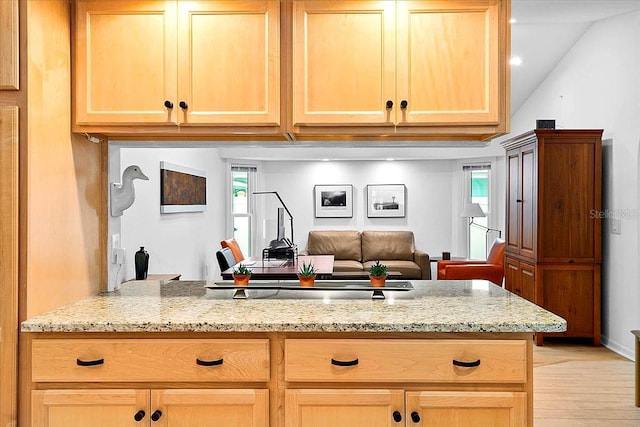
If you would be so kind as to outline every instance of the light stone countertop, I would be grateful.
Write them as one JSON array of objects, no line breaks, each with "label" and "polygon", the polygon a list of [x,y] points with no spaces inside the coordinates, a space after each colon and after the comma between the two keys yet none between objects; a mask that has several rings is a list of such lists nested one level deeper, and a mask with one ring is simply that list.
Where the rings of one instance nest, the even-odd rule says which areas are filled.
[{"label": "light stone countertop", "polygon": [[385,291],[385,300],[371,300],[371,292],[301,291],[249,290],[249,298],[242,300],[232,299],[233,290],[205,289],[205,281],[172,281],[164,284],[159,281],[133,281],[122,284],[120,290],[91,297],[26,320],[21,326],[22,332],[511,332],[561,332],[566,330],[565,320],[489,282],[483,281],[410,281],[415,289],[408,291]]}]

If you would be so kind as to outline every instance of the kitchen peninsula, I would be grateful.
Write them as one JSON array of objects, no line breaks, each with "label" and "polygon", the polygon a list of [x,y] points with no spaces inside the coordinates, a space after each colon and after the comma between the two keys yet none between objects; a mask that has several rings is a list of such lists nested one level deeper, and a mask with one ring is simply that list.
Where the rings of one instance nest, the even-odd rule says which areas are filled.
[{"label": "kitchen peninsula", "polygon": [[562,332],[567,326],[563,319],[486,281],[411,281],[414,290],[386,292],[386,300],[374,300],[351,291],[343,294],[321,291],[304,292],[254,291],[247,300],[232,300],[232,290],[209,290],[202,281],[127,282],[116,292],[101,294],[23,321],[27,352],[31,357],[30,377],[25,383],[32,388],[31,425],[43,426],[104,425],[173,425],[178,418],[183,425],[219,425],[298,427],[310,426],[420,426],[422,419],[430,419],[430,425],[461,425],[532,426],[532,332]]}]

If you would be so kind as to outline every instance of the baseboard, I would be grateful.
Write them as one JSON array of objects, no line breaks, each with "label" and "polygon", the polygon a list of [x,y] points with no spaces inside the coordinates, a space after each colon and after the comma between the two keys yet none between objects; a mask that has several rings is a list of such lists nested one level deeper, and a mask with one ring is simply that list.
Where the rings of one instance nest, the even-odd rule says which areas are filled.
[{"label": "baseboard", "polygon": [[607,336],[601,335],[601,344],[608,349],[632,361],[636,360],[635,359],[635,349],[631,349],[612,340],[609,340]]}]

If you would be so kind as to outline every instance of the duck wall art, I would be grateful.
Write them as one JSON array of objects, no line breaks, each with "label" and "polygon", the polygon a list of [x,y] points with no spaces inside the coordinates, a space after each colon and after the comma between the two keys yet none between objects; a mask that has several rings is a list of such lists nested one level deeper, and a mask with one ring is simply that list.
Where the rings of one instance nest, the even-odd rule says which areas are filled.
[{"label": "duck wall art", "polygon": [[111,215],[115,217],[123,215],[124,210],[128,209],[134,202],[135,198],[135,191],[133,181],[134,179],[149,180],[149,179],[141,170],[139,166],[135,165],[131,165],[124,170],[122,177],[121,183],[111,183],[110,188],[110,197]]}]

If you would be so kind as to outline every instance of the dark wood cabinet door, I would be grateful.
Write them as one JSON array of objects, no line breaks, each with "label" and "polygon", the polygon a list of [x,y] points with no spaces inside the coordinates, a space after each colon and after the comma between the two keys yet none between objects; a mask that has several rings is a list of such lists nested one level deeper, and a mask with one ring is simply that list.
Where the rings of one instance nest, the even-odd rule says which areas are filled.
[{"label": "dark wood cabinet door", "polygon": [[520,263],[520,280],[522,292],[522,297],[532,302],[536,302],[535,287],[535,266],[525,263]]},{"label": "dark wood cabinet door", "polygon": [[595,178],[596,145],[587,141],[595,138],[582,139],[554,137],[549,144],[544,140],[539,148],[542,166],[540,172],[540,194],[538,258],[539,262],[568,262],[573,263],[596,262],[596,253],[595,222],[600,220],[592,213],[600,208],[596,200],[596,183]]},{"label": "dark wood cabinet door", "polygon": [[549,266],[539,266],[541,277],[540,289],[542,294],[540,304],[548,310],[566,319],[567,323],[567,331],[560,334],[569,337],[579,337],[594,336],[594,343],[599,343],[600,332],[597,324],[599,317],[599,266],[593,265],[551,265]]},{"label": "dark wood cabinet door", "polygon": [[505,257],[505,289],[518,295],[522,296],[520,284],[519,261],[509,257]]},{"label": "dark wood cabinet door", "polygon": [[518,202],[520,195],[520,151],[516,149],[507,152],[507,198],[506,202],[507,214],[506,237],[506,253],[519,253],[520,241],[520,202]]},{"label": "dark wood cabinet door", "polygon": [[521,212],[520,231],[520,244],[519,251],[520,255],[531,258],[535,258],[536,242],[536,218],[537,214],[536,210],[537,206],[536,165],[536,152],[534,144],[530,144],[521,148],[521,181],[520,208]]}]

